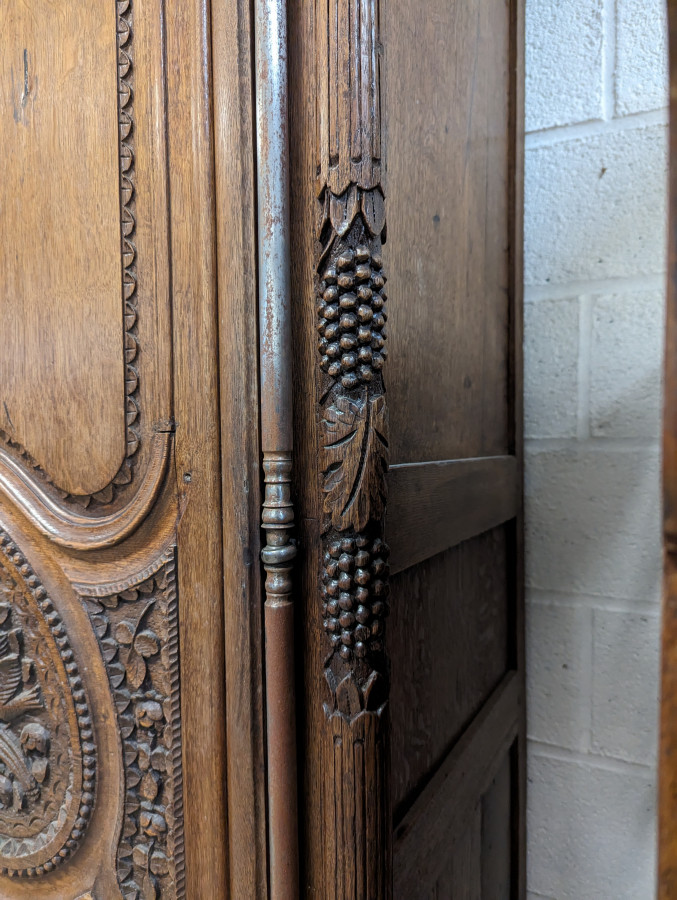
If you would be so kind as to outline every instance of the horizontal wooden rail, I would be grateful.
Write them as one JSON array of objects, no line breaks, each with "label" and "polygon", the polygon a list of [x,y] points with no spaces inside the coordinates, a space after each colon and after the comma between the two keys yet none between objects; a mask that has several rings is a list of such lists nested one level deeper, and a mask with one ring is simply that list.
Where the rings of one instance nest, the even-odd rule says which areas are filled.
[{"label": "horizontal wooden rail", "polygon": [[391,466],[388,477],[389,495],[386,522],[386,539],[391,549],[391,572],[396,573],[512,519],[517,513],[519,503],[517,462],[514,456],[490,457]]},{"label": "horizontal wooden rail", "polygon": [[499,685],[463,735],[454,746],[395,830],[394,845],[394,896],[412,898],[428,895],[447,861],[449,849],[466,828],[478,801],[495,776],[517,736],[521,712],[520,674],[510,671]]}]

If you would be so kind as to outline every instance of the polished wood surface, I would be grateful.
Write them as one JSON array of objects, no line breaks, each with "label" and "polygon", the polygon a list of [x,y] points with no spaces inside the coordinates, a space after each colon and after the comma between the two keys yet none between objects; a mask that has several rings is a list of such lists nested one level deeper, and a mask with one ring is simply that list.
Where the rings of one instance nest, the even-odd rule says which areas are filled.
[{"label": "polished wood surface", "polygon": [[[6,175],[0,188],[1,341],[0,470],[0,896],[9,900],[195,900],[224,897],[269,900],[281,875],[269,841],[269,754],[266,749],[266,682],[279,670],[297,678],[301,896],[323,900],[524,897],[524,717],[521,516],[521,180],[522,4],[292,0],[288,3],[292,257],[291,323],[294,402],[295,457],[289,490],[289,455],[266,459],[272,549],[280,545],[278,516],[296,505],[297,576],[283,585],[297,609],[296,625],[264,653],[260,515],[263,487],[259,338],[256,181],[253,5],[247,0],[193,1],[171,9],[159,1],[118,0],[110,11],[32,1],[1,10],[0,91]],[[295,762],[293,748],[274,747],[277,771]]]},{"label": "polished wood surface", "polygon": [[0,140],[3,146],[4,170],[0,185],[0,240],[3,245],[0,279],[11,302],[0,305],[0,334],[11,347],[24,347],[24,354],[0,354],[2,393],[1,430],[25,449],[66,491],[87,494],[103,489],[117,472],[125,453],[124,365],[119,348],[122,320],[120,293],[120,218],[119,213],[116,30],[115,6],[93,7],[71,2],[55,6],[46,2],[4,4],[0,10]]},{"label": "polished wood surface", "polygon": [[519,508],[519,485],[517,461],[514,455],[476,459],[407,464],[391,467],[388,475],[390,498],[387,517],[386,534],[391,551],[390,566],[393,575],[449,548],[492,529],[515,517]]},{"label": "polished wood surface", "polygon": [[383,7],[387,128],[389,238],[385,250],[389,278],[391,358],[398,360],[389,376],[393,464],[506,454],[509,450],[507,438],[510,420],[506,332],[510,316],[508,231],[510,211],[508,158],[511,151],[509,59],[510,49],[510,5],[500,0],[478,0],[451,4],[443,0],[427,0],[424,6],[405,0],[391,0]]},{"label": "polished wood surface", "polygon": [[206,3],[190,3],[165,18],[159,1],[140,6],[121,0],[107,11],[35,2],[2,10],[2,137],[8,152],[0,199],[3,207],[0,270],[5,276],[1,305],[3,413],[0,435],[0,740],[0,897],[105,900],[151,896],[158,900],[228,895],[225,638],[223,588],[220,431],[216,222],[210,26]]}]

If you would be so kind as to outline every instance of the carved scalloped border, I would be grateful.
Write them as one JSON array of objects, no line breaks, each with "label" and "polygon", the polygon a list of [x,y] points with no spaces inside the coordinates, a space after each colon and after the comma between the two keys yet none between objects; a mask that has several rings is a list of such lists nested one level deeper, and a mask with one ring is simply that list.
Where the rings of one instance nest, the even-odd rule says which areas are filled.
[{"label": "carved scalloped border", "polygon": [[134,171],[135,156],[134,147],[132,32],[132,0],[116,0],[119,168],[120,216],[123,314],[124,322],[125,416],[126,442],[125,459],[111,482],[100,491],[89,495],[73,495],[61,489],[25,448],[1,428],[0,439],[43,484],[55,492],[63,503],[85,507],[110,505],[119,490],[131,482],[134,474],[133,461],[140,445],[139,422],[140,415],[139,394],[139,373],[135,364],[139,350],[137,323],[138,311],[135,301],[137,282],[136,248],[134,241],[136,222]]},{"label": "carved scalloped border", "polygon": [[80,845],[90,821],[95,799],[96,757],[92,719],[78,666],[75,660],[64,625],[44,587],[21,551],[4,530],[0,528],[0,550],[10,565],[17,570],[23,583],[27,587],[50,630],[63,663],[76,713],[83,769],[82,792],[78,815],[67,839],[57,853],[41,866],[24,868],[0,866],[0,874],[7,876],[39,876],[48,873],[72,856]]}]

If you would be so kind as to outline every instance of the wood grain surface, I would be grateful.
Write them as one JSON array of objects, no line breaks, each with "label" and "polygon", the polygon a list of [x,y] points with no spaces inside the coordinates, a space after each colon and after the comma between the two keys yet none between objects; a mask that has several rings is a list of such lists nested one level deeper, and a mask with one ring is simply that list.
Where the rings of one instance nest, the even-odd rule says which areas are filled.
[{"label": "wood grain surface", "polygon": [[0,427],[29,452],[68,491],[83,493],[99,491],[112,479],[125,457],[124,367],[123,363],[117,109],[116,17],[114,4],[101,9],[70,2],[56,6],[46,1],[27,4],[4,4],[0,10],[0,138],[3,148],[3,176],[0,180],[0,275],[4,299],[0,306],[0,331],[4,346],[0,359]]},{"label": "wood grain surface", "polygon": [[388,176],[387,183],[389,235],[384,252],[389,277],[391,358],[398,361],[389,374],[392,464],[503,454],[509,452],[508,347],[505,338],[510,316],[509,249],[511,159],[509,51],[510,47],[510,6],[501,0],[478,0],[451,4],[443,0],[428,0],[422,5],[403,0],[390,0],[382,10],[385,65]]},{"label": "wood grain surface", "polygon": [[393,466],[389,472],[389,502],[386,532],[391,551],[390,566],[394,574],[460,543],[494,528],[515,517],[519,506],[519,484],[516,459],[512,456],[505,456]]},{"label": "wood grain surface", "polygon": [[219,330],[221,439],[223,515],[226,717],[228,781],[229,896],[266,900],[268,893],[266,819],[265,738],[263,706],[262,586],[259,559],[261,545],[259,522],[261,505],[259,435],[256,233],[252,115],[253,20],[248,0],[230,0],[212,6],[212,52],[213,62]]}]

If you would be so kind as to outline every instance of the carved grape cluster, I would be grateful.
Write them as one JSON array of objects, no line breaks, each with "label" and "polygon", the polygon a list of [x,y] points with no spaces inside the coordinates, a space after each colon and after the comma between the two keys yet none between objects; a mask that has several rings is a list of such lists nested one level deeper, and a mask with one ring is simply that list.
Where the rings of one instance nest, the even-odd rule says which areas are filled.
[{"label": "carved grape cluster", "polygon": [[318,330],[320,335],[319,350],[322,355],[321,368],[332,377],[340,380],[343,387],[349,390],[372,381],[381,370],[387,355],[385,327],[387,316],[384,307],[386,299],[381,256],[371,253],[368,247],[360,245],[354,250],[346,248],[337,259],[335,264],[328,267],[320,284],[321,300],[318,309],[319,317]]},{"label": "carved grape cluster", "polygon": [[387,580],[389,569],[387,562],[389,551],[387,545],[379,538],[371,542],[363,533],[339,537],[330,541],[324,556],[323,591],[323,606],[324,626],[333,648],[346,660],[366,657],[370,650],[378,653],[381,649],[385,620],[388,610],[387,599],[389,588]]}]

